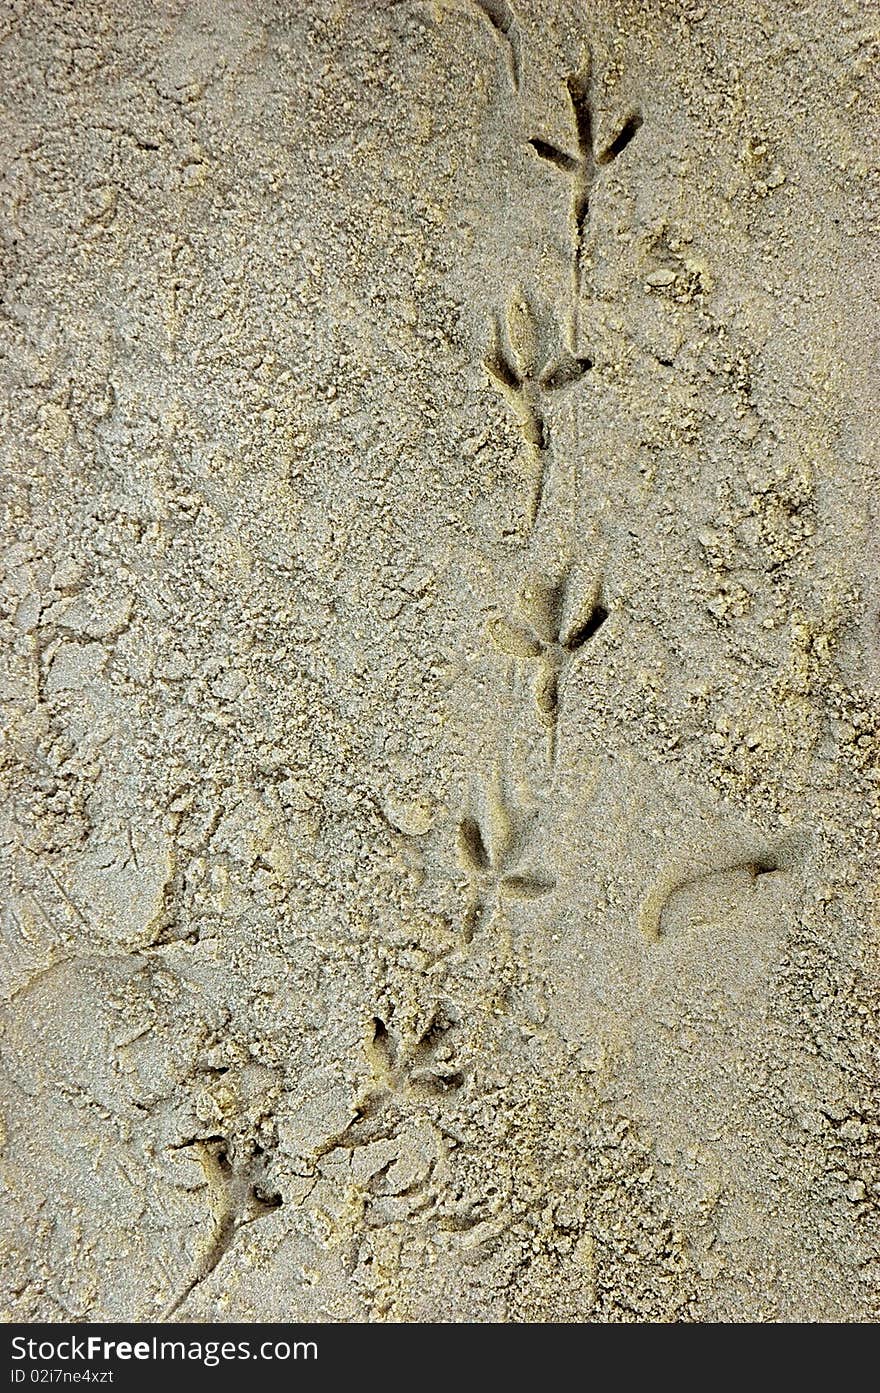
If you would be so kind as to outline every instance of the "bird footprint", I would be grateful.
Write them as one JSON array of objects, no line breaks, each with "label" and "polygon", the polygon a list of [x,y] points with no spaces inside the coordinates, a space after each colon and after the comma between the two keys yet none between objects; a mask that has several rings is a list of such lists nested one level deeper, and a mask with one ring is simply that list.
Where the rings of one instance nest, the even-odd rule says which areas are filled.
[{"label": "bird footprint", "polygon": [[497,320],[493,327],[493,342],[484,364],[494,383],[513,413],[528,448],[534,483],[529,509],[529,527],[535,526],[545,489],[548,464],[549,434],[543,412],[543,400],[546,395],[571,387],[592,367],[590,359],[575,357],[565,349],[551,353],[544,343],[537,318],[525,295],[518,291],[512,297],[506,310],[506,334],[502,332]]},{"label": "bird footprint", "polygon": [[557,735],[563,689],[575,655],[597,632],[609,615],[602,598],[601,583],[597,583],[584,594],[574,583],[570,565],[556,578],[532,577],[524,587],[519,604],[519,612],[524,622],[516,623],[498,615],[488,622],[489,637],[500,651],[516,659],[537,661],[539,669],[535,690],[536,707],[548,733],[548,755],[552,764],[556,759]]},{"label": "bird footprint", "polygon": [[535,868],[528,851],[536,814],[515,810],[502,794],[499,779],[484,790],[482,817],[465,815],[459,824],[457,838],[459,860],[468,877],[469,896],[463,923],[463,935],[466,943],[470,943],[478,929],[488,923],[504,900],[535,900],[555,889],[556,879]]}]

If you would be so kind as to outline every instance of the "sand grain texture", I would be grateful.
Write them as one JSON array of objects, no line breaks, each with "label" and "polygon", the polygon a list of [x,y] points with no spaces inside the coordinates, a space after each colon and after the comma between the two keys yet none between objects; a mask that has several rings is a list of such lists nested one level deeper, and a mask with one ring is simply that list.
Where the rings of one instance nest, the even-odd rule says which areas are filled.
[{"label": "sand grain texture", "polygon": [[870,1321],[880,1316],[878,829],[880,825],[878,478],[880,10],[875,2],[308,0],[5,2],[0,5],[0,379],[2,394],[2,993],[0,1065],[3,1314],[11,1320],[634,1321]]}]

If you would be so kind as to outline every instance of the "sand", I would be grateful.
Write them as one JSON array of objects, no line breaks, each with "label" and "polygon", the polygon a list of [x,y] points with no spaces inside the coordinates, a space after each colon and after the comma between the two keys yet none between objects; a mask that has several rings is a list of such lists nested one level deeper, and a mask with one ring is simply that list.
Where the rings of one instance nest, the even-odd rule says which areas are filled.
[{"label": "sand", "polygon": [[5,1],[0,8],[0,385],[2,389],[2,995],[0,1061],[3,1316],[8,1320],[631,1321],[871,1321],[880,1315],[878,1120],[880,749],[878,482],[880,8],[875,0],[693,0],[160,0]]}]

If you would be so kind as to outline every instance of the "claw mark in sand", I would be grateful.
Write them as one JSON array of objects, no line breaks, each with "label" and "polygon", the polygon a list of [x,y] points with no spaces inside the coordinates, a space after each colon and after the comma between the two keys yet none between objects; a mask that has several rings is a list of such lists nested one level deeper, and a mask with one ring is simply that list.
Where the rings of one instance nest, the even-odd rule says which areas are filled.
[{"label": "claw mark in sand", "polygon": [[575,655],[598,631],[609,615],[602,597],[602,582],[598,582],[584,595],[572,583],[571,567],[554,579],[534,577],[524,587],[519,605],[524,624],[515,624],[500,616],[488,621],[489,636],[500,651],[515,658],[538,661],[540,668],[535,691],[536,706],[548,732],[548,755],[551,763],[555,763],[558,725],[564,686]]},{"label": "claw mark in sand", "polygon": [[534,483],[529,512],[529,526],[533,527],[538,517],[545,488],[548,465],[549,435],[542,408],[544,395],[565,389],[576,384],[593,365],[588,358],[576,358],[565,350],[551,355],[542,341],[537,318],[524,295],[517,291],[509,302],[506,315],[506,337],[496,322],[493,328],[493,342],[484,364],[495,385],[513,412],[530,453]]},{"label": "claw mark in sand", "polygon": [[536,154],[570,179],[572,192],[572,219],[574,239],[573,279],[575,314],[579,300],[583,271],[591,190],[599,168],[612,162],[625,150],[644,122],[639,110],[630,111],[614,138],[600,149],[596,149],[593,104],[591,92],[592,80],[591,60],[588,56],[582,67],[568,78],[566,84],[577,141],[577,154],[572,154],[538,138],[530,139],[529,144]]},{"label": "claw mark in sand", "polygon": [[472,16],[489,27],[496,42],[502,51],[514,91],[518,93],[521,73],[521,50],[515,13],[506,0],[439,0],[440,8]]},{"label": "claw mark in sand", "polygon": [[463,923],[463,939],[469,944],[483,924],[489,922],[503,901],[508,899],[533,900],[550,893],[555,887],[555,879],[533,869],[528,862],[528,846],[536,813],[517,813],[505,796],[497,775],[494,782],[484,790],[482,818],[467,814],[460,822],[457,836],[459,860],[468,877],[469,897]]},{"label": "claw mark in sand", "polygon": [[803,848],[798,838],[791,838],[778,845],[774,851],[683,874],[670,871],[663,875],[642,902],[638,915],[638,926],[647,943],[658,944],[664,940],[663,915],[671,900],[683,890],[692,885],[697,885],[722,876],[741,876],[747,884],[754,885],[761,877],[794,869],[802,860]]},{"label": "claw mark in sand", "polygon": [[232,1162],[229,1144],[225,1138],[217,1136],[184,1143],[178,1150],[189,1150],[201,1166],[207,1186],[212,1222],[211,1235],[195,1274],[178,1297],[173,1300],[159,1319],[168,1321],[200,1283],[214,1271],[231,1245],[238,1230],[280,1207],[283,1199],[266,1184],[265,1169],[265,1153],[256,1145],[241,1165]]}]

